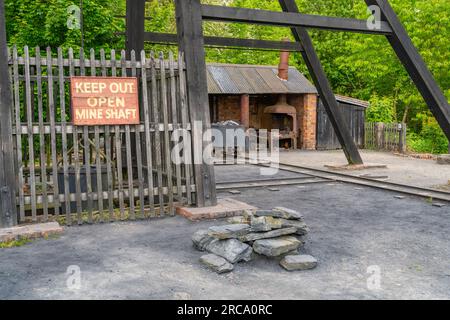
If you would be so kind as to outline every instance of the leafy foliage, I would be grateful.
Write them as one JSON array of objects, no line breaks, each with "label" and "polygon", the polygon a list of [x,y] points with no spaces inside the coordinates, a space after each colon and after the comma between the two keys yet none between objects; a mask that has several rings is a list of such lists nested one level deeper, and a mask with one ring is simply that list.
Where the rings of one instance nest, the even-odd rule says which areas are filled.
[{"label": "leafy foliage", "polygon": [[[310,31],[312,38],[325,70],[336,93],[373,102],[368,114],[369,121],[406,121],[410,130],[410,144],[421,151],[423,143],[436,152],[444,152],[443,135],[427,106],[393,51],[385,37],[363,35],[342,32]],[[450,14],[450,0],[389,0],[431,71],[446,95],[450,100]],[[67,7],[80,1],[52,0],[6,0],[7,28],[10,44],[46,47],[47,46],[80,47],[80,30],[69,30],[66,25],[67,17]],[[124,19],[114,18],[125,14],[125,0],[84,0],[85,48],[123,48],[125,39],[114,34],[124,30]],[[274,40],[286,38],[293,40],[288,28],[283,28],[230,23],[204,22],[205,35]],[[296,0],[302,13],[365,19],[369,16],[363,0]],[[278,52],[216,48],[207,50],[207,60],[215,62],[276,65],[278,61]],[[150,0],[147,4],[147,16],[151,16],[151,20],[146,21],[146,30],[152,31],[176,33],[173,0]],[[277,0],[203,0],[202,3],[281,11]],[[290,62],[307,75],[307,69],[300,54],[294,54]],[[176,50],[175,47],[147,44],[146,49],[158,51]]]},{"label": "leafy foliage", "polygon": [[393,100],[387,97],[381,97],[381,98],[374,94],[370,101],[370,105],[366,112],[366,120],[369,122],[378,122],[391,123],[395,121],[395,114],[393,106]]}]

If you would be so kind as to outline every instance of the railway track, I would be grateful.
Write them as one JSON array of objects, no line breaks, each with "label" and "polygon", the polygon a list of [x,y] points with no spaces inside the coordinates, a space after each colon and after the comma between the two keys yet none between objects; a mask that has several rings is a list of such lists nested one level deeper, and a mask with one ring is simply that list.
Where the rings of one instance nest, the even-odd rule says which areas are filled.
[{"label": "railway track", "polygon": [[[234,181],[217,183],[217,190],[223,191],[235,189],[257,188],[296,185],[301,185],[336,182],[342,182],[384,190],[428,199],[437,200],[450,203],[450,192],[434,189],[414,186],[379,180],[375,178],[355,176],[353,175],[308,167],[295,165],[285,164],[280,163],[278,167],[281,170],[303,175],[299,177],[292,177],[273,179],[250,180]],[[259,166],[269,167],[269,165],[261,164]]]},{"label": "railway track", "polygon": [[223,191],[237,189],[258,188],[269,187],[273,187],[295,185],[311,184],[324,183],[328,183],[332,181],[332,180],[316,177],[309,176],[307,177],[292,177],[276,179],[265,179],[245,180],[225,182],[220,182],[216,184],[217,191]]}]

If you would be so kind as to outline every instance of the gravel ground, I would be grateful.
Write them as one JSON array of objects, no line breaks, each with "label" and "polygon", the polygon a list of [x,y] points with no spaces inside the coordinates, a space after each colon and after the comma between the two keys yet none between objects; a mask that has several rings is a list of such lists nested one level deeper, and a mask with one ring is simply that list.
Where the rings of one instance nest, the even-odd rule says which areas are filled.
[{"label": "gravel ground", "polygon": [[[375,169],[351,171],[345,171],[345,173],[356,175],[368,174],[389,176],[388,181],[423,187],[435,187],[448,186],[450,179],[450,165],[439,165],[433,160],[425,160],[398,156],[391,153],[366,150],[359,150],[364,162],[370,164],[382,164],[387,165],[387,169]],[[324,151],[307,151],[300,150],[296,151],[282,151],[280,155],[280,163],[291,164],[323,169],[325,165],[343,165],[348,164],[342,150]]]},{"label": "gravel ground", "polygon": [[[450,208],[435,208],[423,200],[414,198],[394,199],[395,193],[337,183],[315,185],[281,187],[279,192],[272,192],[265,189],[245,190],[239,195],[232,196],[223,192],[220,197],[231,197],[262,208],[270,208],[281,205],[301,211],[311,229],[303,251],[316,257],[320,262],[315,270],[299,272],[285,272],[275,261],[259,258],[251,262],[237,265],[233,274],[218,275],[203,268],[198,261],[201,254],[193,248],[189,237],[198,229],[221,223],[223,221],[191,222],[179,217],[136,222],[128,222],[67,228],[65,233],[57,239],[39,240],[22,247],[0,250],[0,299],[264,299],[450,299]],[[74,265],[81,269],[81,287],[77,290],[68,288],[67,268]],[[372,278],[368,270],[380,270],[380,289],[368,289],[367,282]],[[239,172],[230,168],[237,177]],[[225,169],[219,176],[227,173]]]}]

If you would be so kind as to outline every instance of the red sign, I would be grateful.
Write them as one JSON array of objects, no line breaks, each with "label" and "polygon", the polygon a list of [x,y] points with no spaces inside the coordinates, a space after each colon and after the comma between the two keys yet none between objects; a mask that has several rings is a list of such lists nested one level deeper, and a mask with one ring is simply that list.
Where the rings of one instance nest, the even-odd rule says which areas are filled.
[{"label": "red sign", "polygon": [[117,78],[119,77],[71,77],[72,116],[74,125],[86,126],[101,125],[128,125],[139,124],[139,112],[138,85],[137,78],[128,77]]}]

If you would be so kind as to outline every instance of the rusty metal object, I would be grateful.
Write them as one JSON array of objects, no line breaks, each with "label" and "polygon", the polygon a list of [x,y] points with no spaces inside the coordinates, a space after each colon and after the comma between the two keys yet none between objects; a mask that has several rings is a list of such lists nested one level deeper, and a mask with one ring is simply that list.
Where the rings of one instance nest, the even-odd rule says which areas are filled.
[{"label": "rusty metal object", "polygon": [[[280,52],[280,62],[278,68],[278,77],[282,80],[283,80],[287,81],[289,78],[289,59],[290,55],[289,51],[284,51],[284,50]],[[289,42],[289,40],[287,39],[285,39],[282,41]]]}]

